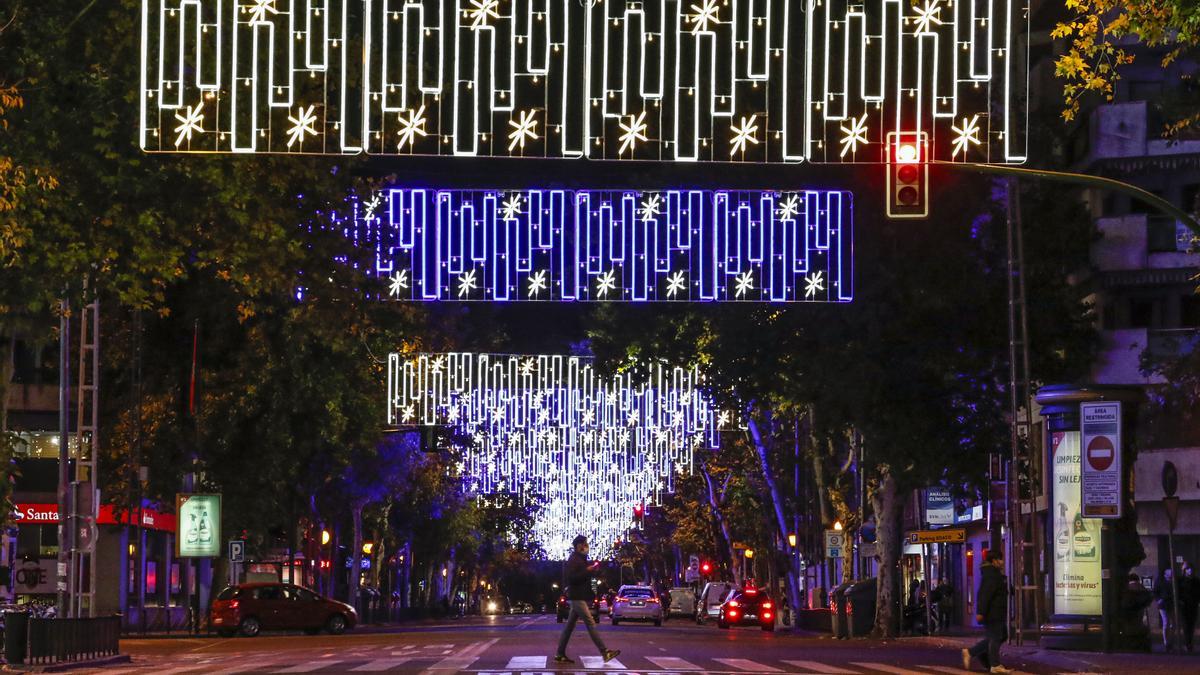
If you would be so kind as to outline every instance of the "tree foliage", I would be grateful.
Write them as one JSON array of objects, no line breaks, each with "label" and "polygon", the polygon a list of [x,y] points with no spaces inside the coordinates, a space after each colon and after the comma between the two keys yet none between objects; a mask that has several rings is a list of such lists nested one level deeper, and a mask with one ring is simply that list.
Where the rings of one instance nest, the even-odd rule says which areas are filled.
[{"label": "tree foliage", "polygon": [[[1130,40],[1161,49],[1160,64],[1165,68],[1184,54],[1200,46],[1200,5],[1192,0],[1065,0],[1066,7],[1073,15],[1067,20],[1060,22],[1052,32],[1052,38],[1068,40],[1069,48],[1056,59],[1056,75],[1064,80],[1065,107],[1062,112],[1063,118],[1070,121],[1078,115],[1082,102],[1088,95],[1098,94],[1112,101],[1115,83],[1120,77],[1120,68],[1134,62],[1135,56],[1129,48]],[[1169,137],[1200,123],[1200,113],[1192,106],[1182,112],[1166,128],[1165,135]]]}]

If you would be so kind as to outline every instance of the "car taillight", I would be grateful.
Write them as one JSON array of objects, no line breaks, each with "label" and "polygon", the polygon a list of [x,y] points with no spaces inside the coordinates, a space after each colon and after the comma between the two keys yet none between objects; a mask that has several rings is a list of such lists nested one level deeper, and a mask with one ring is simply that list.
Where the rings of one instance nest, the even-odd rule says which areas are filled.
[{"label": "car taillight", "polygon": [[656,604],[660,602],[658,598],[651,597],[646,599],[647,602]]},{"label": "car taillight", "polygon": [[624,598],[618,595],[616,601],[617,602],[629,602],[629,598]]},{"label": "car taillight", "polygon": [[772,603],[768,601],[762,603],[762,608],[765,609],[771,609],[772,607]]},{"label": "car taillight", "polygon": [[770,612],[764,612],[762,617],[766,620],[768,620],[772,619],[772,613]]},{"label": "car taillight", "polygon": [[732,618],[736,618],[738,614],[737,610],[730,610],[728,615]]},{"label": "car taillight", "polygon": [[735,608],[739,606],[739,604],[736,600],[732,600],[728,603],[731,608]]},{"label": "car taillight", "polygon": [[229,601],[228,606],[231,609],[237,609],[239,606],[239,601],[237,600],[233,600]]}]

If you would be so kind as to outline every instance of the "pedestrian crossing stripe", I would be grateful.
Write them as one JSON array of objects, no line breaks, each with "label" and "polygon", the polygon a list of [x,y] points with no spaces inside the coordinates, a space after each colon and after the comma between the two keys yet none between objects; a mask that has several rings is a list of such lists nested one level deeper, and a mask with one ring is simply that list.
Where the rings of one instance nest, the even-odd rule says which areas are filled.
[{"label": "pedestrian crossing stripe", "polygon": [[851,665],[857,666],[868,670],[879,671],[896,675],[912,675],[921,671],[903,668],[886,664],[870,662],[852,662]]},{"label": "pedestrian crossing stripe", "polygon": [[667,670],[703,670],[703,668],[678,657],[662,657],[652,656],[645,658],[657,666]]},{"label": "pedestrian crossing stripe", "polygon": [[510,659],[506,667],[508,669],[512,669],[517,670],[533,668],[546,668],[547,656],[517,656]]},{"label": "pedestrian crossing stripe", "polygon": [[733,658],[715,658],[714,661],[727,665],[738,670],[752,672],[783,672],[779,669],[747,659]]},{"label": "pedestrian crossing stripe", "polygon": [[605,662],[601,656],[581,656],[580,659],[584,668],[591,669],[600,669],[611,670],[611,669],[624,670],[628,669],[619,660],[613,659]]},{"label": "pedestrian crossing stripe", "polygon": [[407,658],[391,658],[389,659],[380,659],[374,660],[350,669],[351,672],[383,672],[399,666],[413,659]]},{"label": "pedestrian crossing stripe", "polygon": [[854,675],[857,671],[850,670],[829,665],[814,661],[794,660],[784,660],[782,663],[816,673],[820,673],[824,675]]}]

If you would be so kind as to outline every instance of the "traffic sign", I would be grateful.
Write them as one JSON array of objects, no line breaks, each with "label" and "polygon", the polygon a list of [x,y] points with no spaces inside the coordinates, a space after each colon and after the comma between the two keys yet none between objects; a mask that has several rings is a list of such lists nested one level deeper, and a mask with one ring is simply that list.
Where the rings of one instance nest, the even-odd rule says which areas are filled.
[{"label": "traffic sign", "polygon": [[844,531],[834,530],[825,530],[825,540],[826,558],[832,559],[835,558],[845,558],[844,551],[846,543],[846,536]]},{"label": "traffic sign", "polygon": [[913,531],[908,534],[908,544],[916,544],[955,543],[965,543],[966,539],[966,531],[962,528],[945,528],[947,529],[927,530],[921,530]]},{"label": "traffic sign", "polygon": [[245,542],[241,540],[233,540],[228,542],[228,553],[229,561],[233,563],[239,563],[244,562],[244,550]]},{"label": "traffic sign", "polygon": [[1083,451],[1081,466],[1081,515],[1086,518],[1120,518],[1122,509],[1121,429],[1121,402],[1094,402],[1081,404],[1081,436]]}]

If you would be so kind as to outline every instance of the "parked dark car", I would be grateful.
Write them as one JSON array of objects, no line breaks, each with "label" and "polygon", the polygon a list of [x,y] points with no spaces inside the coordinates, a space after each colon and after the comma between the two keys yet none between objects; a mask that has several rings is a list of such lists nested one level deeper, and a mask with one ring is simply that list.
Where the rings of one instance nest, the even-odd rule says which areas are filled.
[{"label": "parked dark car", "polygon": [[720,629],[727,629],[734,626],[758,625],[765,631],[774,631],[777,611],[775,605],[767,594],[752,588],[747,588],[730,594],[720,608],[717,622]]},{"label": "parked dark car", "polygon": [[316,634],[323,629],[333,634],[340,634],[356,625],[358,619],[356,611],[351,605],[324,597],[308,589],[288,584],[276,583],[253,583],[227,587],[216,596],[211,608],[211,623],[218,634],[227,637],[239,633],[247,637],[254,637],[264,630],[302,630],[309,634]]}]

